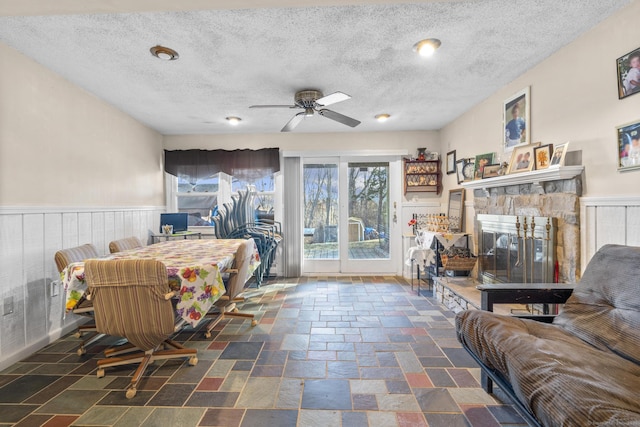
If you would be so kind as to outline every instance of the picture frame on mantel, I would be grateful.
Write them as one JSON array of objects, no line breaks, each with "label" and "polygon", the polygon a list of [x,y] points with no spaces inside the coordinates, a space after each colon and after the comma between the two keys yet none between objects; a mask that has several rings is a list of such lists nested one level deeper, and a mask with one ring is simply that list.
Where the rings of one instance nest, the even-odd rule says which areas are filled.
[{"label": "picture frame on mantel", "polygon": [[508,174],[527,172],[532,171],[535,164],[534,151],[535,148],[541,146],[540,142],[520,146],[518,146],[513,149],[511,159],[509,165]]},{"label": "picture frame on mantel", "polygon": [[549,167],[552,157],[553,151],[553,144],[547,144],[534,148],[535,170],[541,170],[546,169]]},{"label": "picture frame on mantel", "polygon": [[636,169],[640,169],[640,120],[616,127],[617,134],[618,162],[618,170],[621,171]]},{"label": "picture frame on mantel", "polygon": [[526,145],[530,143],[530,87],[528,86],[505,100],[503,104],[503,144],[504,152],[511,152],[516,147]]},{"label": "picture frame on mantel", "polygon": [[564,142],[566,143],[560,144],[555,146],[551,160],[549,164],[549,168],[564,166],[565,161],[565,157],[568,150],[569,142]]},{"label": "picture frame on mantel", "polygon": [[640,48],[637,48],[616,60],[617,66],[618,94],[619,100],[640,92]]},{"label": "picture frame on mantel", "polygon": [[451,150],[453,151],[448,152],[446,156],[446,171],[447,175],[456,173],[456,150]]}]

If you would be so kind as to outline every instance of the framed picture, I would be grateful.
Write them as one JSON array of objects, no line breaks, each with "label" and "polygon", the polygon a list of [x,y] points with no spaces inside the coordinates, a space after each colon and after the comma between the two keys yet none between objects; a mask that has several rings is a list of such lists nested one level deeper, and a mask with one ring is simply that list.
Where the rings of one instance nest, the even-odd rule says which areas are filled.
[{"label": "framed picture", "polygon": [[534,148],[535,170],[540,170],[545,169],[549,167],[553,152],[553,144],[549,144],[541,146]]},{"label": "framed picture", "polygon": [[426,156],[426,160],[439,160],[439,153],[437,152],[429,152]]},{"label": "framed picture", "polygon": [[622,171],[632,169],[640,168],[640,120],[617,127],[618,151],[618,170]]},{"label": "framed picture", "polygon": [[446,172],[447,174],[451,174],[456,173],[456,150],[455,150],[448,152],[446,158]]},{"label": "framed picture", "polygon": [[633,51],[617,59],[618,92],[619,100],[634,94],[640,92],[640,48],[638,48]]},{"label": "framed picture", "polygon": [[474,158],[466,158],[456,161],[456,169],[457,173],[458,183],[459,184],[466,181],[471,181],[474,176]]},{"label": "framed picture", "polygon": [[474,179],[483,179],[483,170],[486,165],[493,164],[495,155],[492,153],[488,153],[484,154],[478,155],[475,158],[474,175]]},{"label": "framed picture", "polygon": [[525,88],[504,101],[503,110],[503,118],[504,152],[508,152],[512,151],[514,147],[529,144],[530,140],[530,87]]},{"label": "framed picture", "polygon": [[508,174],[526,172],[531,171],[534,166],[534,149],[540,145],[540,141],[536,143],[514,147],[509,165]]},{"label": "framed picture", "polygon": [[568,150],[569,142],[564,143],[555,146],[552,157],[550,162],[549,167],[558,167],[564,165],[565,158],[567,150]]},{"label": "framed picture", "polygon": [[482,177],[483,179],[487,178],[491,178],[499,176],[498,170],[499,172],[501,165],[499,164],[491,164],[489,165],[484,166]]}]

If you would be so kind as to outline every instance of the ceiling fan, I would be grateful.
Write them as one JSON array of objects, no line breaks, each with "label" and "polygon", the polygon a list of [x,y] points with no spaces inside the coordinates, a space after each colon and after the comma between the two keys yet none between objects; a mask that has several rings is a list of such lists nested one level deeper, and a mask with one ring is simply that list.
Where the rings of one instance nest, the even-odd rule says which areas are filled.
[{"label": "ceiling fan", "polygon": [[289,132],[293,130],[307,117],[311,117],[316,112],[322,116],[336,121],[351,127],[357,127],[361,122],[352,118],[322,107],[350,99],[350,96],[341,92],[337,92],[324,96],[322,92],[318,90],[309,89],[296,92],[294,98],[294,105],[253,105],[248,108],[280,108],[303,109],[305,111],[295,114],[282,129],[281,132]]}]

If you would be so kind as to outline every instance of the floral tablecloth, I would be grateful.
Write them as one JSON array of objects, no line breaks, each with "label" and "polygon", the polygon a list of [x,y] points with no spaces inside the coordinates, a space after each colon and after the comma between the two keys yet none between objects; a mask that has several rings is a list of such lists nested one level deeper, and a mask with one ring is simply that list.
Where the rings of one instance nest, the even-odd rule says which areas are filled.
[{"label": "floral tablecloth", "polygon": [[[237,250],[244,240],[234,239],[206,239],[202,240],[190,240],[168,241],[112,254],[103,259],[154,259],[163,262],[167,268],[170,289],[179,292],[179,301],[176,308],[177,314],[192,326],[196,326],[213,305],[226,291],[221,273],[232,266]],[[83,296],[87,288],[84,278],[84,262],[70,264],[60,275],[67,296],[66,303],[67,312],[72,310]],[[258,252],[254,240],[250,239],[253,246],[252,255],[247,278],[251,276],[260,263]]]}]

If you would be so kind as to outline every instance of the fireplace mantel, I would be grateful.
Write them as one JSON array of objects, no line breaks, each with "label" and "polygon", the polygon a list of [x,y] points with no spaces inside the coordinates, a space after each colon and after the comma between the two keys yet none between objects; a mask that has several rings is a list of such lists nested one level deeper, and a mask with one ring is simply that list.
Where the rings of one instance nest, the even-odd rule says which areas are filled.
[{"label": "fireplace mantel", "polygon": [[538,186],[543,182],[570,179],[582,174],[585,166],[564,166],[513,174],[483,179],[470,181],[462,183],[462,187],[466,189],[484,189],[485,191],[490,188],[524,184],[531,184]]}]

